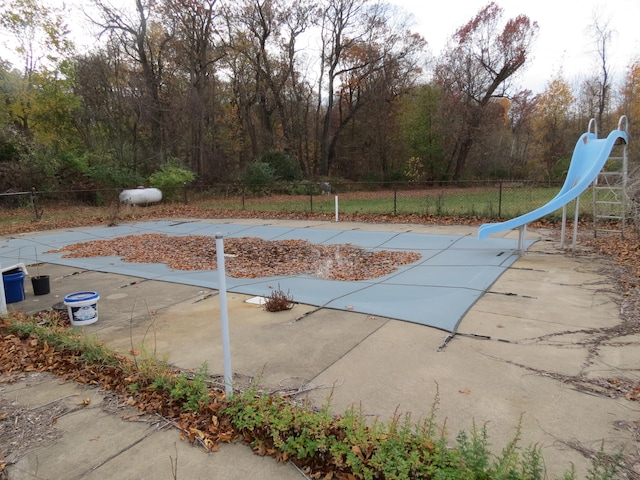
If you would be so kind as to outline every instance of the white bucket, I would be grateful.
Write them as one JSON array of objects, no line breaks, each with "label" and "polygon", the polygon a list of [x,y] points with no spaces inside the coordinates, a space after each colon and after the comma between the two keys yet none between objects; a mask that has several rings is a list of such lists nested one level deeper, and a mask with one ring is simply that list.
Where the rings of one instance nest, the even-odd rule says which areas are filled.
[{"label": "white bucket", "polygon": [[98,321],[98,313],[97,302],[100,298],[98,293],[93,291],[86,291],[84,292],[78,292],[70,294],[64,297],[64,303],[68,309],[68,313],[72,326],[82,326],[92,324]]}]

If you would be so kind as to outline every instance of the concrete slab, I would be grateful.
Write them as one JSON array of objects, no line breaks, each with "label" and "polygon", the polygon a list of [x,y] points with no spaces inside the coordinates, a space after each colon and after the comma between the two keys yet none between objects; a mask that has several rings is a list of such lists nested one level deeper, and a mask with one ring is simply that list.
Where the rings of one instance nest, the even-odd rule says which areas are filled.
[{"label": "concrete slab", "polygon": [[[300,304],[290,311],[272,314],[244,302],[249,293],[228,293],[233,372],[238,377],[257,376],[266,389],[277,390],[295,384],[308,386],[305,398],[319,406],[329,401],[337,413],[353,405],[385,421],[398,412],[411,412],[414,419],[428,416],[437,397],[437,418],[445,423],[452,437],[460,430],[487,423],[491,443],[499,450],[513,437],[518,422],[522,422],[522,445],[539,444],[543,453],[550,478],[560,475],[574,464],[580,479],[584,477],[590,462],[578,450],[587,447],[597,452],[604,440],[607,451],[638,449],[636,437],[620,425],[634,425],[640,413],[638,403],[587,391],[580,384],[592,378],[639,378],[638,357],[640,338],[636,335],[608,338],[593,355],[593,341],[602,330],[619,324],[619,303],[598,257],[572,257],[558,250],[556,242],[545,240],[546,231],[529,232],[529,238],[541,238],[523,258],[514,258],[514,265],[491,264],[506,270],[464,315],[454,337],[447,331],[349,310],[348,295],[335,299],[342,309]],[[36,310],[61,301],[61,295],[96,285],[101,291],[99,322],[82,328],[123,352],[144,343],[179,366],[194,369],[206,362],[213,373],[222,373],[218,293],[210,287],[147,280],[131,275],[85,272],[75,268],[45,264],[52,273],[52,293],[38,298],[28,293],[26,301],[8,306]],[[87,476],[116,471],[114,478],[139,478],[142,467],[132,459],[160,458],[159,462],[144,462],[157,478],[169,472],[171,455],[197,469],[211,460],[221,466],[215,478],[234,478],[233,469],[244,472],[244,478],[289,478],[290,470],[266,470],[276,462],[261,458],[245,467],[244,454],[232,449],[228,461],[204,454],[206,461],[192,460],[193,448],[184,452],[175,432],[155,445],[152,453],[137,450],[147,439],[118,454],[119,463],[105,463]],[[449,237],[473,234],[471,227],[437,227],[421,225],[373,225],[320,222],[269,221],[284,232],[322,230],[315,238],[331,238],[333,230],[400,232],[404,235],[389,236],[385,245],[419,245],[420,234],[441,233]],[[393,312],[428,290],[408,294],[409,280],[414,273],[409,268],[381,287],[399,287],[390,295],[375,294],[361,302],[374,301]],[[230,224],[210,221],[211,228],[227,227],[237,233],[264,226],[265,221],[253,220]],[[194,231],[191,222],[170,221],[152,226],[167,232]],[[442,281],[455,287],[464,287],[446,272],[460,258],[455,255],[438,269]],[[433,294],[419,312],[424,316],[437,314],[438,295]],[[259,294],[266,294],[271,280],[260,279]],[[39,472],[47,468],[44,453],[39,449]],[[10,467],[32,472],[32,462]],[[457,308],[454,299],[440,302],[441,307]],[[282,287],[295,287],[301,280],[295,277]],[[513,231],[497,239],[518,239]],[[83,419],[85,429],[93,426],[90,418]],[[359,293],[361,284],[345,293]],[[471,267],[467,275],[478,273]],[[87,440],[81,435],[76,444]],[[341,295],[339,287],[331,293]],[[111,435],[105,425],[106,439]]]},{"label": "concrete slab", "polygon": [[[352,313],[347,319],[332,310],[315,311],[314,306],[298,305],[290,311],[270,313],[258,306],[245,303],[249,296],[229,294],[227,301],[229,310],[229,328],[233,343],[231,347],[233,371],[253,378],[277,389],[288,377],[294,377],[308,382],[389,320]],[[125,354],[132,348],[165,353],[169,362],[185,368],[196,369],[206,362],[211,372],[223,372],[219,299],[217,295],[197,303],[183,302],[147,318],[126,329],[106,329],[99,332],[100,338]],[[304,317],[311,312],[315,312],[309,318]]]},{"label": "concrete slab", "polygon": [[[247,478],[297,480],[305,477],[292,465],[276,463],[271,458],[255,456],[245,445],[224,445],[219,452],[213,454],[179,439],[178,432],[170,428],[164,420],[128,415],[136,412],[121,409],[106,410],[102,398],[103,392],[96,388],[88,388],[72,383],[61,383],[59,379],[47,374],[37,374],[13,384],[3,384],[0,395],[3,400],[35,409],[61,407],[54,428],[59,432],[56,440],[22,452],[20,459],[13,458],[8,469],[9,478],[14,480],[73,479],[121,479],[144,478],[164,479],[187,478],[211,478],[233,480],[243,480]],[[135,421],[124,421],[131,416]]]}]

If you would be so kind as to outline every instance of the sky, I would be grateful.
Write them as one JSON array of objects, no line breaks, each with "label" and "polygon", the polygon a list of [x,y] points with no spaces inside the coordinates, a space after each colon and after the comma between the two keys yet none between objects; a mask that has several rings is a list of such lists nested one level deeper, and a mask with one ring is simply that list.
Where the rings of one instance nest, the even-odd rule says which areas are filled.
[{"label": "sky", "polygon": [[[522,13],[539,24],[539,33],[533,47],[533,55],[515,80],[516,86],[531,90],[534,94],[543,92],[548,82],[559,73],[574,87],[584,78],[599,72],[600,66],[594,38],[589,32],[596,17],[601,25],[608,25],[612,35],[607,58],[616,88],[621,86],[628,67],[634,60],[640,61],[640,0],[494,0],[504,11],[503,22]],[[400,7],[413,16],[412,30],[422,35],[428,43],[432,54],[437,56],[455,31],[474,17],[478,11],[488,4],[489,0],[441,0],[437,2],[426,0],[381,0]],[[88,33],[88,25],[78,8],[89,4],[88,0],[48,0],[53,4],[66,4],[69,11],[75,13],[69,22],[72,31]],[[134,0],[110,0],[112,4],[128,4]],[[76,38],[77,43],[95,43],[95,37],[83,41]]]},{"label": "sky", "polygon": [[[533,58],[515,82],[537,94],[543,92],[548,82],[560,72],[565,80],[572,84],[599,71],[600,65],[595,43],[589,30],[597,17],[599,25],[608,25],[612,35],[609,50],[608,61],[611,65],[611,73],[617,82],[621,82],[630,64],[635,60],[640,60],[640,0],[495,0],[496,4],[504,9],[503,22],[522,14],[539,24],[539,33],[533,48]],[[429,44],[432,54],[438,55],[456,29],[469,22],[490,0],[448,0],[436,2],[425,0],[386,0],[391,4],[399,6],[414,16],[415,24],[412,29],[421,34]]]}]

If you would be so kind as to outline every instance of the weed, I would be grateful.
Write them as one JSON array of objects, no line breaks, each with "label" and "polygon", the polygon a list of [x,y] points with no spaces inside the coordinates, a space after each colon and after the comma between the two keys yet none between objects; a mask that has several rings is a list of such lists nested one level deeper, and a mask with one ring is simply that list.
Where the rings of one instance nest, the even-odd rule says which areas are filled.
[{"label": "weed", "polygon": [[160,360],[154,354],[149,352],[144,343],[139,350],[132,350],[138,381],[145,385],[151,384],[157,387],[162,384],[170,385],[170,379],[174,374],[170,367],[168,360],[168,355],[164,354]]},{"label": "weed", "polygon": [[621,468],[622,458],[622,454],[618,453],[613,455],[606,454],[604,450],[604,445],[601,445],[600,450],[595,453],[592,465],[587,474],[586,479],[589,480],[609,480],[618,478]]},{"label": "weed", "polygon": [[208,398],[208,386],[206,382],[208,375],[208,367],[205,361],[195,374],[191,376],[183,373],[178,375],[170,390],[170,396],[174,399],[182,402],[183,408],[192,411],[197,412],[201,406],[205,404]]},{"label": "weed", "polygon": [[266,311],[271,312],[277,312],[291,309],[295,304],[294,300],[289,291],[285,292],[281,289],[278,283],[278,288],[273,290],[269,296],[265,298],[265,303],[264,301],[263,307]]}]

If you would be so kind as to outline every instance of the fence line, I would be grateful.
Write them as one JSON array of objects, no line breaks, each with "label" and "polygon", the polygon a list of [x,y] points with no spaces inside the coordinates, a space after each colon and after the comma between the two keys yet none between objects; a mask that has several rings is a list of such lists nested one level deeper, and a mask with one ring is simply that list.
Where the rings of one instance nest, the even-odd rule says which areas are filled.
[{"label": "fence line", "polygon": [[[415,214],[428,214],[438,216],[471,216],[497,220],[515,217],[543,205],[559,191],[560,184],[553,185],[521,181],[470,181],[466,182],[334,182],[306,182],[263,185],[234,183],[203,185],[184,185],[163,189],[163,203],[180,203],[206,209],[295,212],[335,213],[335,196],[339,198],[339,211],[343,214],[356,213],[390,215]],[[0,194],[0,207],[31,207],[37,219],[42,215],[43,205],[82,204],[96,206],[112,207],[118,204],[120,189],[71,190],[59,191],[38,191],[34,188],[29,192],[17,192]],[[580,202],[581,218],[590,218],[592,214],[593,194],[589,191],[582,196]]]}]

